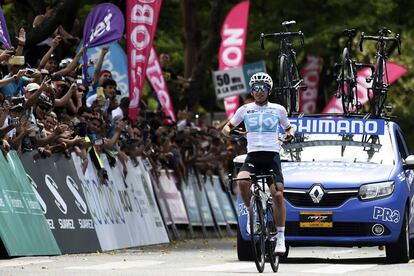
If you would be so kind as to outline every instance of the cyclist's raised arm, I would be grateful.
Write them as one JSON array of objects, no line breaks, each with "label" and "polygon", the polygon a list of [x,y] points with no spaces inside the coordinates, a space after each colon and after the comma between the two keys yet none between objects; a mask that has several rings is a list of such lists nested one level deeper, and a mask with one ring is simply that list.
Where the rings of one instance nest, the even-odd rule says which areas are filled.
[{"label": "cyclist's raised arm", "polygon": [[247,107],[243,106],[239,108],[238,108],[234,115],[233,116],[225,126],[223,127],[222,132],[224,136],[229,137],[230,137],[230,132],[233,128],[237,126],[243,121],[244,115],[246,108]]}]

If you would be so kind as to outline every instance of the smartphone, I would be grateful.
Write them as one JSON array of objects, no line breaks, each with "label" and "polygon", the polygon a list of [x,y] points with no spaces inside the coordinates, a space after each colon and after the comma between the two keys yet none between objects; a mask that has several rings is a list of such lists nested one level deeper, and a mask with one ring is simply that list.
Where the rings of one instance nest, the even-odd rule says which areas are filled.
[{"label": "smartphone", "polygon": [[103,97],[104,95],[103,91],[103,87],[99,86],[101,87],[97,87],[97,97]]},{"label": "smartphone", "polygon": [[76,84],[78,85],[82,85],[83,83],[82,79],[76,79]]},{"label": "smartphone", "polygon": [[96,139],[94,142],[94,144],[99,146],[103,144],[103,139]]},{"label": "smartphone", "polygon": [[34,69],[30,68],[26,68],[26,75],[30,75],[29,76],[33,74],[34,73]]}]

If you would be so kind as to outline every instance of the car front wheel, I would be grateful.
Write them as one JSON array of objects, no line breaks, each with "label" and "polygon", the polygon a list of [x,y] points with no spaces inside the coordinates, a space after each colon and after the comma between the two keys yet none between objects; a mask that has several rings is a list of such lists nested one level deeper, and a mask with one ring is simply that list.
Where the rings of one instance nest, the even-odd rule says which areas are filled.
[{"label": "car front wheel", "polygon": [[407,263],[410,259],[410,249],[409,226],[409,215],[407,209],[405,212],[400,234],[398,239],[396,243],[388,244],[386,247],[386,256],[387,260],[391,263]]}]

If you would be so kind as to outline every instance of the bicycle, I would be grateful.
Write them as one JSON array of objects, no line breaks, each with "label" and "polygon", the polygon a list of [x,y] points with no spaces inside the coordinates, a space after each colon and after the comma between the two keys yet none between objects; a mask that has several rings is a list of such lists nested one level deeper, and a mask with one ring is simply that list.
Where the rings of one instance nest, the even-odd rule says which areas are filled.
[{"label": "bicycle", "polygon": [[285,21],[281,24],[287,30],[283,32],[266,34],[262,33],[260,37],[260,46],[264,51],[264,39],[270,37],[280,38],[280,53],[278,58],[279,72],[279,78],[278,87],[275,88],[276,92],[282,96],[282,105],[286,107],[287,112],[289,116],[299,111],[299,89],[306,89],[306,85],[303,85],[303,80],[300,75],[296,61],[296,54],[292,46],[292,37],[300,37],[302,47],[304,43],[304,35],[301,31],[295,32],[289,32],[289,26],[296,24],[296,21]]},{"label": "bicycle", "polygon": [[[397,44],[398,54],[401,55],[401,42],[400,35],[396,33],[395,37],[387,37],[393,32],[385,27],[384,27],[379,30],[379,36],[374,36],[366,35],[362,32],[359,46],[362,53],[363,49],[363,40],[370,40],[377,41],[377,51],[376,56],[375,71],[373,75],[366,81],[372,81],[372,85],[371,89],[368,89],[368,96],[371,106],[371,115],[374,117],[380,117],[387,95],[389,84],[387,68],[386,62],[388,58],[386,51],[386,43],[389,41],[395,42]],[[369,91],[372,90],[372,99],[369,92]]]},{"label": "bicycle", "polygon": [[265,186],[269,180],[274,178],[274,176],[271,170],[268,174],[260,175],[250,174],[250,178],[231,178],[231,187],[234,181],[249,180],[253,181],[251,186],[252,194],[249,210],[248,210],[250,218],[250,225],[246,226],[250,228],[250,234],[253,256],[258,272],[262,273],[264,270],[266,259],[270,262],[271,267],[274,272],[278,272],[279,262],[279,256],[275,254],[276,238],[276,228],[273,219],[273,201],[270,193],[266,191]]},{"label": "bicycle", "polygon": [[337,97],[341,97],[343,110],[345,115],[349,116],[351,112],[358,113],[362,105],[358,99],[357,86],[357,71],[362,68],[367,67],[371,68],[371,71],[374,72],[376,67],[370,64],[365,64],[354,62],[352,59],[353,54],[352,47],[352,43],[353,39],[356,35],[356,29],[345,29],[341,35],[347,38],[346,45],[343,50],[341,63],[333,65],[337,71],[339,67],[339,74],[335,80],[339,83]]}]

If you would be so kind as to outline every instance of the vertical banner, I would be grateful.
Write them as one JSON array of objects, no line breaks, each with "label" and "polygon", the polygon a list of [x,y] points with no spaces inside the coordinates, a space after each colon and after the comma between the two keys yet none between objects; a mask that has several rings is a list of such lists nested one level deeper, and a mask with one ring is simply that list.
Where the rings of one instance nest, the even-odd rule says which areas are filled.
[{"label": "vertical banner", "polygon": [[172,121],[176,121],[174,110],[168,89],[160,66],[159,59],[155,50],[152,46],[151,50],[146,73],[147,77],[151,84],[154,90],[163,109],[166,116],[171,118]]},{"label": "vertical banner", "polygon": [[[370,97],[372,97],[372,91],[370,88],[372,87],[372,81],[368,83],[366,79],[371,76],[371,69],[365,68],[358,72],[357,77],[357,95],[361,105],[365,104],[369,101],[368,96],[368,88],[370,92]],[[387,62],[387,72],[390,85],[393,83],[403,75],[407,72],[407,68],[394,62]],[[341,98],[337,98],[336,96],[332,96],[331,100],[329,102],[325,107],[322,112],[325,113],[343,113],[342,100]]]},{"label": "vertical banner", "polygon": [[322,63],[322,59],[319,57],[307,55],[307,61],[305,65],[301,68],[300,73],[304,81],[304,83],[308,89],[300,91],[299,98],[299,111],[308,114],[315,113],[316,109],[318,93],[319,89],[320,75]]},{"label": "vertical banner", "polygon": [[11,46],[11,42],[7,27],[3,12],[3,11],[0,7],[0,42],[8,49],[9,49],[13,46]]},{"label": "vertical banner", "polygon": [[[246,38],[247,27],[249,8],[249,0],[247,0],[239,3],[229,12],[222,26],[221,35],[222,40],[219,52],[219,70],[223,70],[228,68],[239,67],[243,65],[244,61],[244,54]],[[224,103],[227,117],[231,118],[239,106],[239,96],[233,96],[224,99]]]},{"label": "vertical banner", "polygon": [[129,75],[129,90],[130,96],[129,117],[134,121],[136,120],[136,116],[144,84],[147,67],[154,36],[157,24],[159,12],[161,6],[162,0],[126,0],[126,6],[127,24],[126,28],[127,38],[128,67]]},{"label": "vertical banner", "polygon": [[[118,7],[112,4],[108,3],[104,3],[96,6],[89,14],[86,20],[84,27],[83,35],[84,39],[84,45],[86,48],[90,48],[109,43],[120,39],[124,32],[124,27],[125,27],[123,14]],[[85,81],[87,78],[87,57],[86,53],[82,57],[84,66],[82,67],[84,79]]]}]

